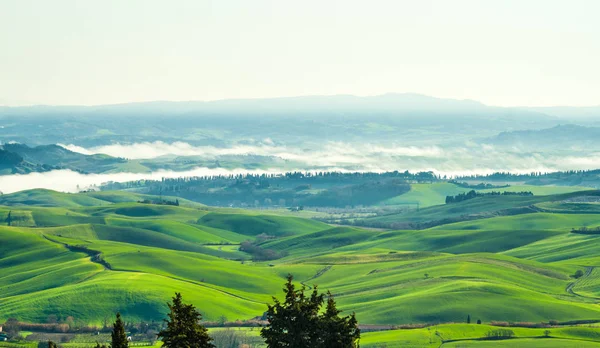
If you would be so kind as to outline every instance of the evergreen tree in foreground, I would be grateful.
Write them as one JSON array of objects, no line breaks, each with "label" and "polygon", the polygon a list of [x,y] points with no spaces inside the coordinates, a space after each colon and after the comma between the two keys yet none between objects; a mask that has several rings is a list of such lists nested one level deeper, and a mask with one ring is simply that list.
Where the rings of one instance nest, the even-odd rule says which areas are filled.
[{"label": "evergreen tree in foreground", "polygon": [[214,348],[215,346],[211,343],[212,339],[208,334],[207,329],[200,324],[201,315],[193,305],[189,304],[184,304],[180,293],[176,293],[175,297],[173,297],[173,302],[168,304],[170,311],[168,315],[169,319],[165,319],[167,326],[165,329],[158,333],[158,337],[162,339],[163,343],[162,347],[167,348]]},{"label": "evergreen tree in foreground", "polygon": [[113,326],[113,330],[111,334],[111,348],[127,348],[128,346],[127,336],[125,330],[124,324],[121,318],[120,313],[116,313],[116,320]]},{"label": "evergreen tree in foreground", "polygon": [[48,348],[58,348],[58,346],[52,341],[48,341]]},{"label": "evergreen tree in foreground", "polygon": [[288,275],[284,290],[286,295],[283,303],[273,297],[274,305],[269,305],[266,315],[269,324],[261,330],[261,335],[265,340],[268,348],[352,348],[357,347],[360,334],[355,316],[340,317],[333,296],[328,292],[327,308],[324,314],[318,314],[324,301],[324,294],[319,294],[316,285],[310,297],[305,295],[305,286],[297,291],[292,283],[293,277]]},{"label": "evergreen tree in foreground", "polygon": [[337,309],[335,301],[332,294],[328,290],[327,297],[328,297],[326,309],[320,320],[321,323],[319,327],[321,331],[320,338],[322,347],[330,347],[349,348],[358,347],[358,342],[360,338],[360,331],[354,312],[352,315],[345,317],[341,317],[338,315],[342,312]]}]

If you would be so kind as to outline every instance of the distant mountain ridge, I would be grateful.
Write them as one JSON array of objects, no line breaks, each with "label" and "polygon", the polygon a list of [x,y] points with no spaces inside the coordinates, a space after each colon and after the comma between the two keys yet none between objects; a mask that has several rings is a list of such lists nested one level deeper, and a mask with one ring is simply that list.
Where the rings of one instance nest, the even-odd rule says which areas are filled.
[{"label": "distant mountain ridge", "polygon": [[581,120],[594,120],[600,122],[600,105],[596,106],[574,107],[567,106],[545,107],[536,107],[522,108],[525,109],[543,113],[549,115],[559,117],[564,119]]},{"label": "distant mountain ridge", "polygon": [[324,140],[333,141],[397,141],[400,137],[408,142],[440,142],[470,135],[491,136],[505,130],[536,129],[551,127],[560,123],[559,118],[531,110],[488,106],[472,100],[458,100],[437,98],[416,94],[386,94],[378,96],[360,97],[350,95],[314,96],[262,99],[239,99],[212,101],[153,102],[92,106],[54,106],[0,107],[0,138],[35,145],[55,143],[76,144],[80,146],[95,146],[108,144],[162,141],[167,142],[183,141],[195,145],[221,146],[236,142],[267,138],[286,143],[320,143]]},{"label": "distant mountain ridge", "polygon": [[565,124],[549,128],[538,130],[523,130],[506,132],[502,132],[495,136],[484,140],[483,142],[498,145],[512,146],[517,145],[523,145],[540,148],[574,146],[583,146],[600,148],[600,127],[591,127],[572,124]]}]

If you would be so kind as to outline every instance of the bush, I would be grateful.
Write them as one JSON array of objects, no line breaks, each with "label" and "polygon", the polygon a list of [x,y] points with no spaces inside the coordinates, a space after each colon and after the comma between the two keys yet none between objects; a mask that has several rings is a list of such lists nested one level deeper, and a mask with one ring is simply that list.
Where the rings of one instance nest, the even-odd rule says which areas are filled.
[{"label": "bush", "polygon": [[512,330],[508,329],[498,329],[496,330],[492,330],[486,333],[486,338],[491,339],[509,339],[513,337],[514,337],[514,333]]}]

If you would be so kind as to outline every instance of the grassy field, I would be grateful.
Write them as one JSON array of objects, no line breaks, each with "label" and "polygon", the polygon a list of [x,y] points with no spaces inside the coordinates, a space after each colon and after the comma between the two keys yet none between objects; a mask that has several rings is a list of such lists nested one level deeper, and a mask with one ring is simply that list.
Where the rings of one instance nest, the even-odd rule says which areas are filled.
[{"label": "grassy field", "polygon": [[[414,206],[418,205],[421,208],[444,204],[446,196],[453,196],[470,191],[472,189],[446,182],[429,184],[412,184],[409,192],[384,201],[382,205],[405,205]],[[561,194],[589,190],[589,188],[584,187],[562,186],[546,186],[524,185],[511,185],[510,187],[475,190],[484,193],[495,191],[498,192],[515,192],[530,191],[536,196]]]},{"label": "grassy field", "polygon": [[[246,211],[237,209],[208,207],[183,201],[181,207],[135,203],[140,197],[121,192],[70,195],[41,190],[3,196],[5,206],[0,206],[0,311],[0,321],[10,318],[39,323],[47,322],[49,316],[72,317],[80,324],[99,324],[119,310],[128,321],[161,320],[166,314],[166,303],[177,290],[198,307],[207,320],[246,320],[262,315],[272,296],[282,296],[281,288],[287,273],[293,274],[298,284],[330,290],[345,313],[356,312],[360,323],[379,325],[464,322],[469,315],[473,320],[519,322],[571,321],[600,319],[600,235],[571,234],[571,227],[600,226],[600,212],[586,206],[596,203],[568,203],[582,196],[598,195],[595,191],[530,197],[508,196],[481,197],[459,203],[433,206],[414,212],[379,218],[410,221],[437,222],[425,229],[369,230],[355,227],[335,226],[274,211]],[[517,338],[506,341],[481,341],[490,326],[452,324],[420,329],[365,333],[361,345],[365,347],[504,347],[516,342],[523,347],[551,346],[593,347],[600,338],[596,328],[551,327],[551,338],[542,338],[544,330],[513,328]],[[252,240],[259,248],[277,253],[278,259],[253,262],[252,255],[240,250],[240,243]],[[578,270],[583,274],[579,279],[572,277]],[[25,204],[27,196],[37,203]]]},{"label": "grassy field", "polygon": [[[553,195],[525,196],[483,196],[457,203],[445,204],[428,207],[407,213],[392,214],[364,219],[364,223],[371,226],[401,229],[420,229],[466,221],[479,220],[501,216],[509,216],[527,214],[545,211],[544,205],[550,203],[565,202],[579,197],[596,198],[600,195],[600,191],[593,191],[573,192]],[[564,213],[581,213],[580,209],[572,209]],[[598,213],[597,209],[586,212],[593,214]]]},{"label": "grassy field", "polygon": [[[513,327],[505,328],[514,332],[514,337],[506,340],[485,340],[487,332],[499,329],[498,327],[486,325],[447,324],[418,329],[381,331],[364,333],[361,342],[361,347],[372,348],[380,347],[393,348],[400,347],[404,348],[465,347],[523,347],[527,348],[548,347],[600,347],[600,327],[539,328],[535,329]],[[546,331],[550,333],[546,338]]]}]

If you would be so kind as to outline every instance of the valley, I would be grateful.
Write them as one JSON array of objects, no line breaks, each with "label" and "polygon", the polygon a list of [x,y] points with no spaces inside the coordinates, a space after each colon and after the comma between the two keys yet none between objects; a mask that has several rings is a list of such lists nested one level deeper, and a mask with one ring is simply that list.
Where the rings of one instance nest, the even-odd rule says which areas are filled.
[{"label": "valley", "polygon": [[[405,195],[419,195],[424,208],[363,220],[390,222],[385,229],[364,229],[359,226],[330,225],[308,218],[318,211],[212,207],[178,197],[146,195],[128,191],[106,191],[69,194],[46,190],[25,191],[1,197],[0,222],[0,300],[0,322],[14,317],[23,322],[46,323],[49,317],[69,318],[79,325],[99,325],[117,310],[131,322],[162,320],[166,301],[177,290],[197,306],[207,322],[249,322],[261,318],[272,296],[278,294],[286,274],[293,274],[298,283],[330,290],[345,313],[355,312],[362,325],[401,327],[408,325],[426,326],[420,329],[365,332],[361,345],[379,347],[376,342],[410,340],[413,347],[488,346],[476,340],[495,323],[553,323],[550,332],[569,330],[569,323],[594,322],[600,317],[597,268],[600,264],[597,251],[600,235],[573,233],[572,229],[600,227],[600,212],[595,203],[580,202],[600,195],[593,190],[566,192],[567,187],[538,187],[534,196],[482,196],[452,204],[432,204],[444,194],[460,192],[457,184],[443,183],[413,184]],[[437,325],[467,338],[465,342],[438,335],[421,343],[418,332],[431,333]],[[470,324],[479,331],[467,334],[457,323],[464,323],[467,316],[486,325]],[[514,329],[518,337],[537,337],[542,330],[525,332]],[[179,205],[155,204],[172,201]]]}]

